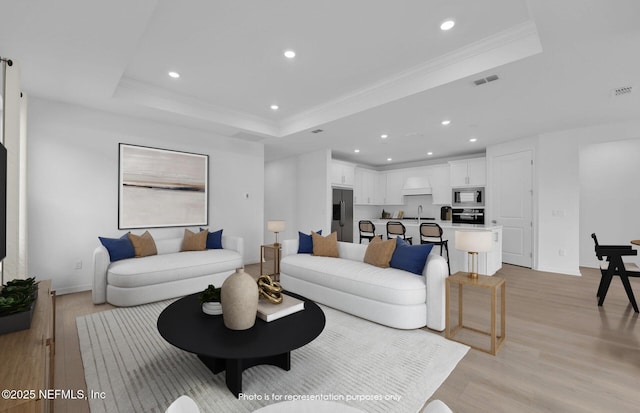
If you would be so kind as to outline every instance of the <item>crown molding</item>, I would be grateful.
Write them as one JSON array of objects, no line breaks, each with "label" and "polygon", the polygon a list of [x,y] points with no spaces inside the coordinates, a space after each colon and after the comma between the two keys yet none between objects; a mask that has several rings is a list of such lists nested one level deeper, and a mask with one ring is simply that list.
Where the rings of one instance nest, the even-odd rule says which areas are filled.
[{"label": "crown molding", "polygon": [[146,107],[208,122],[232,127],[266,137],[283,137],[370,109],[418,93],[540,53],[542,48],[535,23],[530,19],[522,23],[399,73],[368,86],[357,90],[277,122],[212,104],[206,101],[159,88],[141,81],[123,77],[114,93],[114,97],[138,104]]},{"label": "crown molding", "polygon": [[386,79],[285,119],[281,123],[280,136],[286,136],[298,132],[403,98],[418,93],[509,63],[543,52],[535,23],[531,19],[522,23],[444,55],[411,68]]},{"label": "crown molding", "polygon": [[157,87],[134,79],[123,77],[114,93],[113,97],[150,108],[208,122],[232,127],[267,137],[279,136],[280,125],[276,122],[212,104],[208,102]]}]

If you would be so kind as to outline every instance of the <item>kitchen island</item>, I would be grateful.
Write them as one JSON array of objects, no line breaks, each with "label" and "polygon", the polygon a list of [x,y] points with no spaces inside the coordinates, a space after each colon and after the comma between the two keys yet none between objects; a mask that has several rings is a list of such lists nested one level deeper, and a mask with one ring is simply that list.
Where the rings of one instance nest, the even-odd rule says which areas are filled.
[{"label": "kitchen island", "polygon": [[[383,234],[383,239],[386,239],[386,223],[389,221],[401,221],[406,228],[406,237],[413,237],[413,241],[414,245],[420,243],[419,229],[420,223],[437,223],[443,230],[443,239],[448,240],[451,272],[453,274],[459,271],[468,271],[468,254],[464,251],[459,251],[455,249],[455,231],[492,231],[493,247],[491,252],[478,254],[477,272],[486,275],[494,275],[502,266],[502,226],[493,224],[486,224],[482,225],[472,224],[457,224],[450,221],[434,220],[428,220],[422,219],[419,223],[417,219],[371,219],[376,227],[376,234]],[[440,253],[440,247],[435,246],[432,253]],[[442,253],[446,258],[446,253]]]}]

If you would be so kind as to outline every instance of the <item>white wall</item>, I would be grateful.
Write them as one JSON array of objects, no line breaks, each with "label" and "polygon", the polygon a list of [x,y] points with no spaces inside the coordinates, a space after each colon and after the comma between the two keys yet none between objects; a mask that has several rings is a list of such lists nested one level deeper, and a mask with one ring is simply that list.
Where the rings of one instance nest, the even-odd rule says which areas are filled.
[{"label": "white wall", "polygon": [[[325,233],[329,231],[331,223],[331,217],[329,213],[331,206],[330,163],[331,159],[330,150],[321,150],[298,156],[265,163],[265,223],[263,224],[266,230],[266,220],[273,219],[282,219],[286,221],[286,228],[284,233],[279,235],[279,240],[297,238],[299,231],[306,233],[321,230]],[[273,235],[265,232],[265,243],[273,243]]]},{"label": "white wall", "polygon": [[[539,136],[536,170],[537,186],[538,235],[535,249],[539,252],[537,270],[568,274],[579,275],[579,216],[580,208],[579,193],[580,189],[579,174],[579,152],[574,140],[563,132],[555,132]],[[562,211],[561,215],[553,215],[553,211]],[[561,256],[561,250],[566,254]]]},{"label": "white wall", "polygon": [[[28,182],[29,246],[29,263],[30,275],[43,279],[52,279],[54,288],[60,293],[65,293],[90,289],[92,281],[92,253],[99,242],[97,236],[117,237],[125,232],[117,229],[118,203],[118,142],[142,145],[209,155],[209,226],[212,230],[223,228],[224,234],[244,237],[246,263],[259,262],[259,246],[263,238],[264,188],[264,153],[262,144],[237,140],[187,128],[121,116],[73,105],[31,98],[29,107]],[[155,237],[163,238],[182,234],[183,228],[164,228],[150,230]],[[77,262],[82,262],[82,269],[75,269]]]},{"label": "white wall", "polygon": [[[600,207],[592,203],[591,196],[599,196],[594,192],[583,197],[584,192],[593,190],[581,177],[582,173],[589,174],[589,164],[580,160],[582,149],[594,144],[640,138],[640,120],[607,124],[602,124],[544,134],[540,136],[537,158],[539,197],[539,228],[540,234],[538,243],[540,262],[540,270],[573,274],[579,265],[588,266],[596,266],[593,258],[588,258],[593,252],[593,242],[590,236],[593,231],[592,223],[599,218],[592,213]],[[618,239],[624,243],[634,238],[628,238],[627,228],[634,229],[624,218],[609,220],[612,238]],[[624,164],[616,164],[603,157],[600,161],[618,170],[622,174],[634,174],[634,169]],[[638,191],[636,186],[626,187],[611,181],[611,185],[621,190]],[[552,210],[565,210],[565,217],[556,217],[552,216]],[[567,254],[564,258],[558,255],[558,248],[566,248]],[[613,148],[614,153],[622,148]]]},{"label": "white wall", "polygon": [[302,232],[307,233],[312,230],[322,229],[325,234],[329,234],[331,229],[332,199],[332,192],[330,180],[331,166],[331,153],[328,149],[301,155],[297,158],[298,166],[297,177],[298,175],[297,188],[298,222],[298,226]]},{"label": "white wall", "polygon": [[[580,180],[581,184],[580,201],[581,206],[580,217],[580,262],[582,266],[597,267],[598,263],[594,251],[594,245],[590,237],[590,233],[596,233],[601,244],[615,244],[630,245],[629,240],[640,239],[640,214],[635,212],[640,204],[640,186],[638,182],[640,175],[640,139],[628,140],[595,144],[583,146],[580,151]],[[639,262],[638,257],[626,257],[625,261]]]},{"label": "white wall", "polygon": [[[592,232],[602,233],[602,242],[615,243],[628,243],[630,239],[640,238],[640,231],[634,232],[640,223],[619,212],[610,213],[612,208],[627,208],[635,206],[640,196],[640,190],[635,179],[640,175],[636,145],[640,146],[640,142],[633,142],[640,138],[640,120],[616,123],[595,125],[543,134],[539,136],[509,142],[487,148],[487,159],[502,151],[512,151],[519,148],[534,150],[534,268],[543,271],[580,275],[579,266],[597,266],[593,250]],[[601,172],[609,177],[607,184],[596,179]],[[562,249],[566,255],[559,254]],[[561,210],[561,214],[553,214]]]},{"label": "white wall", "polygon": [[297,218],[297,159],[294,157],[265,163],[264,179],[265,183],[264,241],[266,245],[274,242],[275,238],[274,234],[267,231],[266,226],[266,221],[279,219],[285,221],[285,231],[279,234],[279,240],[296,238],[298,229]]}]

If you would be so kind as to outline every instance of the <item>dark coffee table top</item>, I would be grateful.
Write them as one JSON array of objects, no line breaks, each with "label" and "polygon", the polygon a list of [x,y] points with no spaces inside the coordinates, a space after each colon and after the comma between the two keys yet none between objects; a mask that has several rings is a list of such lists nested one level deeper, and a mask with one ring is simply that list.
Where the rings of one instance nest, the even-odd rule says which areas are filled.
[{"label": "dark coffee table top", "polygon": [[301,296],[287,292],[287,294],[305,301],[305,309],[298,312],[268,323],[258,318],[254,326],[247,330],[238,331],[229,329],[224,326],[222,314],[214,316],[203,313],[198,298],[199,293],[190,295],[176,301],[163,310],[158,318],[157,329],[166,341],[183,350],[200,355],[225,359],[237,359],[266,357],[285,353],[301,347],[315,339],[322,331],[325,325],[325,316],[317,304]]}]

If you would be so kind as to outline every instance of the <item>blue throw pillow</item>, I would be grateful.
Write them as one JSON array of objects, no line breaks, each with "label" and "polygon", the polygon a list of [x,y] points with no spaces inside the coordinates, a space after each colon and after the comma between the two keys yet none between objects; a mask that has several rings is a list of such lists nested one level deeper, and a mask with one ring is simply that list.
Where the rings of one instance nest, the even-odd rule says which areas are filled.
[{"label": "blue throw pillow", "polygon": [[400,237],[396,237],[396,247],[392,256],[390,267],[411,272],[418,275],[422,275],[427,258],[434,244],[427,244],[411,245]]},{"label": "blue throw pillow", "polygon": [[113,262],[124,259],[131,258],[135,257],[135,251],[132,243],[128,237],[129,233],[125,233],[122,237],[118,238],[110,238],[98,237],[103,246],[107,249],[110,257],[110,261]]},{"label": "blue throw pillow", "polygon": [[[223,249],[222,242],[222,235],[223,229],[213,232],[209,232],[207,237],[206,244],[206,248],[209,249]],[[200,228],[200,231],[206,230],[204,228]]]},{"label": "blue throw pillow", "polygon": [[[306,253],[310,254],[313,253],[313,245],[312,238],[311,234],[305,234],[301,232],[299,232],[299,244],[298,253],[301,254]],[[322,230],[315,232],[319,235],[322,235]]]}]

